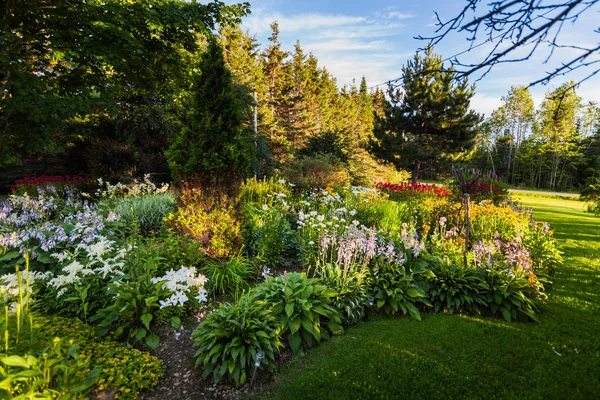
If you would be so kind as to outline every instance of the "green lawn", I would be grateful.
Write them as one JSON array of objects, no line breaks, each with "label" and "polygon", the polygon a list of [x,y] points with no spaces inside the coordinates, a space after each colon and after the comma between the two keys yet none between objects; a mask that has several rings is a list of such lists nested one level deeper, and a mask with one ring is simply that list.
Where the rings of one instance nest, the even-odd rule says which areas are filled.
[{"label": "green lawn", "polygon": [[527,197],[522,196],[524,206],[533,208],[537,219],[551,222],[565,254],[565,266],[557,272],[549,303],[543,308],[539,323],[508,323],[502,320],[459,315],[455,316],[426,314],[421,322],[406,318],[377,318],[347,330],[346,334],[316,348],[275,377],[275,382],[268,390],[258,394],[258,398],[281,399],[441,399],[467,398],[472,399],[500,398],[505,399],[585,399],[598,398],[600,391],[600,220],[583,212],[583,203],[565,200]]}]

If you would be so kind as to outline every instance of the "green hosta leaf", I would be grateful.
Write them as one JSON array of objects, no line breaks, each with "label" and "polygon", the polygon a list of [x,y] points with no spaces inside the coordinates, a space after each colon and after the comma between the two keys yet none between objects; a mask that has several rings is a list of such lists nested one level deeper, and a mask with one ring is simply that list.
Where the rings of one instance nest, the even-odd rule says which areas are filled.
[{"label": "green hosta leaf", "polygon": [[140,318],[144,325],[149,331],[150,328],[150,322],[151,322],[153,318],[152,314],[146,313],[147,314],[143,314]]},{"label": "green hosta leaf", "polygon": [[294,354],[296,354],[300,348],[301,342],[301,336],[297,333],[293,334],[289,334],[288,341],[291,349]]},{"label": "green hosta leaf", "polygon": [[407,295],[413,298],[422,297],[424,297],[425,296],[423,292],[421,290],[414,288],[408,288],[406,292]]},{"label": "green hosta leaf", "polygon": [[158,336],[154,334],[151,334],[146,340],[146,344],[151,348],[156,348],[158,345],[160,340]]},{"label": "green hosta leaf", "polygon": [[292,316],[294,312],[294,304],[288,303],[285,307],[285,312],[288,318]]},{"label": "green hosta leaf", "polygon": [[298,316],[292,320],[289,321],[290,328],[290,332],[291,334],[295,334],[297,332],[301,325],[301,317]]},{"label": "green hosta leaf", "polygon": [[178,316],[174,316],[170,318],[170,322],[172,327],[176,329],[179,329],[181,326],[181,320]]},{"label": "green hosta leaf", "polygon": [[20,252],[18,251],[13,251],[5,254],[1,257],[0,256],[0,261],[8,261],[16,258],[20,256]]},{"label": "green hosta leaf", "polygon": [[419,321],[421,321],[421,318],[419,310],[411,303],[406,303],[406,306],[409,311],[410,315],[415,319]]}]

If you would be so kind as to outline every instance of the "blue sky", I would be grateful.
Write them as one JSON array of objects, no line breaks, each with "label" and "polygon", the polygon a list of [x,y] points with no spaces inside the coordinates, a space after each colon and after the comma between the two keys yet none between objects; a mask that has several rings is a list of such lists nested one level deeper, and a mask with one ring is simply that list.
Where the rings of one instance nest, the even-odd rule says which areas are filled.
[{"label": "blue sky", "polygon": [[[267,47],[271,21],[277,20],[280,26],[280,39],[286,49],[291,50],[297,39],[307,52],[311,52],[319,59],[320,65],[331,71],[341,85],[357,81],[364,75],[369,86],[375,85],[400,76],[401,65],[414,55],[415,50],[426,43],[413,39],[417,35],[429,36],[434,32],[434,9],[443,17],[455,15],[465,4],[462,0],[401,1],[379,0],[362,1],[326,0],[250,0],[252,14],[244,19],[243,26],[250,34],[256,35],[263,46]],[[548,51],[543,50],[526,62],[500,65],[477,83],[476,95],[471,103],[474,109],[487,115],[500,104],[500,97],[506,94],[511,85],[526,84],[541,77],[543,73],[573,55],[573,50],[565,49],[555,53],[550,62],[543,64]],[[600,6],[590,10],[579,19],[575,25],[564,26],[561,38],[565,44],[591,45],[600,41],[600,35],[593,32],[600,24]],[[445,58],[465,50],[469,44],[462,36],[455,35],[447,39],[434,50]],[[581,85],[578,92],[586,101],[600,101],[600,74]],[[539,85],[531,90],[535,101],[539,104],[546,91],[569,79],[580,79],[582,74],[577,73],[554,81],[548,86]],[[489,43],[462,57],[460,61],[476,61],[489,50]]]}]

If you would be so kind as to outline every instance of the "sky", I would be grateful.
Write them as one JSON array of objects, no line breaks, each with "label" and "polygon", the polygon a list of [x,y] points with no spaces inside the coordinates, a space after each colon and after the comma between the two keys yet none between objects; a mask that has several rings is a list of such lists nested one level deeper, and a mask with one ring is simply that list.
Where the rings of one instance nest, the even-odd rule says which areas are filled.
[{"label": "sky", "polygon": [[[320,66],[325,67],[336,77],[339,85],[350,84],[355,79],[357,83],[365,75],[369,88],[400,76],[402,65],[413,56],[416,50],[424,46],[426,42],[415,39],[417,35],[426,36],[432,35],[435,29],[434,10],[443,18],[456,15],[465,4],[465,0],[367,0],[250,0],[252,14],[243,19],[242,27],[259,40],[263,47],[267,47],[271,21],[279,21],[280,40],[286,50],[293,50],[293,46],[298,39],[303,49],[314,54],[318,58]],[[562,49],[556,52],[548,62],[544,63],[549,51],[543,48],[529,60],[524,62],[499,65],[481,79],[477,75],[470,80],[476,83],[476,92],[471,104],[472,108],[489,116],[491,112],[501,104],[501,97],[506,95],[511,85],[527,84],[541,77],[554,66],[572,58],[574,51],[570,49]],[[589,46],[600,42],[600,34],[593,32],[600,26],[600,4],[584,13],[574,24],[566,24],[561,31],[561,44]],[[469,44],[462,35],[457,34],[447,38],[435,48],[435,52],[446,58],[468,49]],[[600,74],[580,85],[577,91],[584,101],[600,101]],[[557,78],[547,86],[539,85],[531,89],[534,100],[539,104],[547,91],[570,79],[580,80],[584,71]],[[475,62],[489,52],[491,43],[487,43],[462,56],[460,61]],[[480,38],[477,43],[483,42],[487,38]]]}]

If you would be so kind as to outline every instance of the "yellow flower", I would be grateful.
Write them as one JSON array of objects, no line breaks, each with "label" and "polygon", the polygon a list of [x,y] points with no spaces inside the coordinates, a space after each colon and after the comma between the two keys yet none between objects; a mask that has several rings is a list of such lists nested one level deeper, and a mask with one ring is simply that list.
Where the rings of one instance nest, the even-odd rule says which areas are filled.
[{"label": "yellow flower", "polygon": [[55,337],[53,340],[53,344],[54,342],[55,344],[60,342],[60,338],[59,337]]}]

